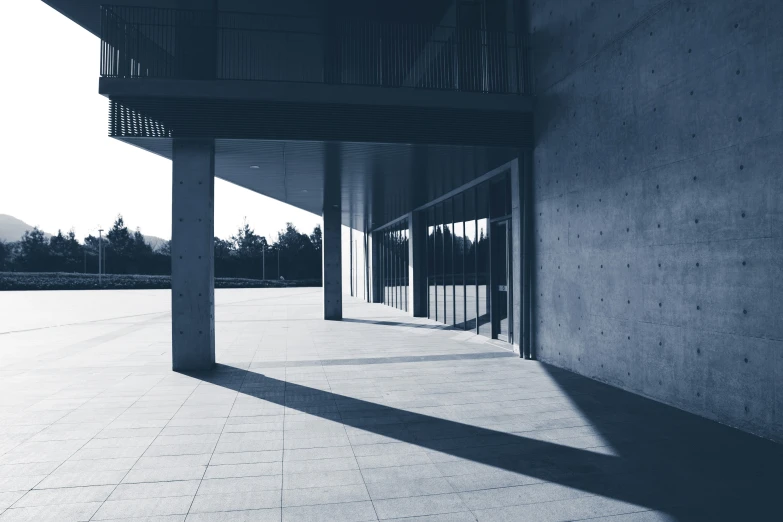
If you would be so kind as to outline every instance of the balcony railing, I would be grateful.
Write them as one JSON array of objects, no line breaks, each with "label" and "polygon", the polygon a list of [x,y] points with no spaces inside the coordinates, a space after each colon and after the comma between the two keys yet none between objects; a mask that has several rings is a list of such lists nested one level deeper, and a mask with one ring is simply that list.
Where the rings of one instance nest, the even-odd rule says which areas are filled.
[{"label": "balcony railing", "polygon": [[511,94],[528,93],[528,73],[525,45],[515,33],[433,25],[380,23],[375,21],[294,16],[113,6],[103,6],[101,32],[101,76],[116,78],[156,78],[276,81],[415,88]]}]

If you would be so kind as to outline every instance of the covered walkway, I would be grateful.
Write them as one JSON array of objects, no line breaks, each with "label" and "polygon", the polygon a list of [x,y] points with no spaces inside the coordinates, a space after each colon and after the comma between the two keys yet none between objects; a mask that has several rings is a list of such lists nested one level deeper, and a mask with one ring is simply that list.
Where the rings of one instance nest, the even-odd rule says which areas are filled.
[{"label": "covered walkway", "polygon": [[0,293],[0,520],[132,520],[179,521],[313,520],[542,521],[577,520],[772,520],[780,515],[779,491],[783,480],[782,447],[539,362],[520,360],[501,343],[409,316],[393,308],[346,298],[342,322],[324,321],[321,289],[216,290],[216,371],[187,374],[171,372],[169,291],[133,291]]}]

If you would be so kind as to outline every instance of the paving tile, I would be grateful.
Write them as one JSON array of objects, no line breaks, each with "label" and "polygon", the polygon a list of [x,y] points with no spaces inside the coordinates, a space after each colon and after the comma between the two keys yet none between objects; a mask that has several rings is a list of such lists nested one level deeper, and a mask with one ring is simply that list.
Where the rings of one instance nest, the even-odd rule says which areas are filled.
[{"label": "paving tile", "polygon": [[107,471],[128,471],[137,463],[137,458],[113,458],[111,459],[99,459],[77,460],[70,460],[62,463],[56,470],[63,473],[81,473]]},{"label": "paving tile", "polygon": [[169,497],[186,496],[194,496],[199,488],[200,480],[187,480],[185,481],[151,482],[133,483],[125,483],[118,485],[110,495],[109,500],[125,500]]},{"label": "paving tile", "polygon": [[362,474],[367,483],[400,480],[411,480],[420,479],[442,477],[441,472],[432,463],[422,464],[392,467],[372,468],[363,469]]},{"label": "paving tile", "polygon": [[48,476],[44,475],[24,475],[22,476],[0,477],[0,492],[26,491],[34,487]]},{"label": "paving tile", "polygon": [[142,454],[147,457],[162,456],[174,456],[195,455],[210,454],[216,450],[217,443],[205,443],[203,444],[180,444],[158,445],[153,445],[147,448]]},{"label": "paving tile", "polygon": [[585,496],[589,494],[580,490],[550,483],[540,483],[522,486],[498,488],[464,492],[459,495],[469,509],[482,509],[553,501]]},{"label": "paving tile", "polygon": [[193,500],[192,496],[177,497],[151,498],[125,500],[109,500],[103,503],[91,520],[102,520],[122,518],[135,518],[155,516],[187,514]]},{"label": "paving tile", "polygon": [[190,467],[170,468],[142,469],[132,469],[126,474],[122,480],[123,483],[158,482],[167,481],[175,481],[198,480],[202,479],[206,470],[206,466],[188,466]]},{"label": "paving tile", "polygon": [[339,503],[365,501],[371,500],[364,484],[353,484],[351,485],[309,488],[299,489],[289,489],[283,490],[283,506],[287,507]]},{"label": "paving tile", "polygon": [[303,461],[291,461],[285,462],[283,469],[285,474],[327,471],[354,470],[360,469],[354,457],[344,457],[342,458],[305,460]]},{"label": "paving tile", "polygon": [[282,462],[260,462],[262,463],[240,464],[210,465],[207,469],[204,478],[214,479],[215,478],[242,477],[268,475],[278,475],[282,474],[283,466]]},{"label": "paving tile", "polygon": [[249,510],[242,511],[226,512],[191,513],[187,517],[185,522],[280,522],[281,518],[281,508],[273,508],[271,509]]},{"label": "paving tile", "polygon": [[242,477],[238,477],[214,479],[206,479],[202,480],[197,493],[207,495],[238,493],[254,491],[271,490],[275,490],[279,491],[282,487],[282,475],[263,475],[265,476]]},{"label": "paving tile", "polygon": [[364,483],[361,472],[357,470],[347,470],[343,471],[332,471],[320,472],[298,473],[287,474],[283,476],[283,489],[295,489],[316,487],[336,486],[341,485],[360,484]]},{"label": "paving tile", "polygon": [[354,453],[350,446],[342,446],[338,447],[318,448],[297,449],[291,450],[292,449],[285,450],[283,457],[284,461],[320,459],[353,457]]},{"label": "paving tile", "polygon": [[366,484],[368,490],[370,495],[373,500],[407,497],[421,495],[431,495],[447,493],[452,493],[454,490],[449,482],[443,477],[414,480],[394,480],[371,482]]},{"label": "paving tile", "polygon": [[139,469],[150,469],[176,467],[177,468],[204,466],[210,463],[211,454],[194,454],[163,456],[141,456],[133,467],[134,470]]},{"label": "paving tile", "polygon": [[456,512],[441,514],[409,517],[390,519],[386,519],[390,522],[476,522],[475,516],[470,512],[464,511],[466,512]]},{"label": "paving tile", "polygon": [[20,498],[26,494],[26,491],[12,491],[10,492],[6,492],[0,493],[0,512],[10,507],[16,503]]},{"label": "paving tile", "polygon": [[38,489],[29,491],[13,505],[15,507],[56,506],[64,504],[71,504],[95,502],[102,502],[108,498],[115,486],[114,485],[104,486],[68,487],[56,489]]},{"label": "paving tile", "polygon": [[587,496],[561,501],[539,503],[472,511],[479,522],[488,521],[505,521],[534,520],[544,522],[561,522],[573,520],[589,519],[601,516],[631,514],[648,510],[632,504],[616,500],[592,496]]},{"label": "paving tile", "polygon": [[467,509],[457,494],[451,493],[437,495],[415,496],[401,498],[378,500],[372,500],[379,519],[383,519],[418,516],[466,511]]},{"label": "paving tile", "polygon": [[9,509],[0,514],[0,521],[5,522],[85,522],[90,520],[102,504],[101,502],[92,502],[88,503],[70,504],[59,505],[56,511],[52,510],[51,506],[43,506],[16,508]]},{"label": "paving tile", "polygon": [[214,453],[210,461],[211,465],[246,464],[282,461],[283,457],[283,450],[273,450],[271,451],[258,451],[235,453]]},{"label": "paving tile", "polygon": [[327,504],[312,506],[282,507],[282,520],[285,522],[329,522],[338,520],[342,522],[361,522],[378,520],[371,502],[353,502],[349,503]]},{"label": "paving tile", "polygon": [[39,483],[35,489],[46,489],[85,486],[115,485],[120,483],[126,475],[127,471],[117,471],[73,472],[56,472],[51,474]]},{"label": "paving tile", "polygon": [[203,494],[199,493],[194,500],[189,512],[194,513],[249,510],[256,509],[262,509],[280,507],[281,503],[281,496],[279,490],[256,490],[237,493]]}]

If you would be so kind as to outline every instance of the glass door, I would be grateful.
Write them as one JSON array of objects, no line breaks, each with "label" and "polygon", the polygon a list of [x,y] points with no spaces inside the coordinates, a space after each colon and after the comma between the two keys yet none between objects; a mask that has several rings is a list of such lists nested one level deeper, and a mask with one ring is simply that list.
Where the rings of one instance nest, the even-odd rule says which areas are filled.
[{"label": "glass door", "polygon": [[492,223],[490,232],[492,293],[491,297],[492,337],[510,343],[512,342],[512,336],[510,319],[512,306],[510,277],[511,255],[510,241],[511,237],[510,220],[504,219]]}]

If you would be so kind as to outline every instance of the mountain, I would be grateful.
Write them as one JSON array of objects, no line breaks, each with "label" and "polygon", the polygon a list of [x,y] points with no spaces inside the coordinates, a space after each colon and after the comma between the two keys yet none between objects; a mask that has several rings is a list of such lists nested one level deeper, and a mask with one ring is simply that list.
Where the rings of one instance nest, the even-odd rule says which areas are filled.
[{"label": "mountain", "polygon": [[[26,231],[32,231],[34,227],[10,215],[0,214],[0,241],[7,242],[20,240]],[[50,237],[50,234],[45,233],[46,238]]]},{"label": "mountain", "polygon": [[161,238],[154,236],[144,234],[145,241],[153,250],[157,250],[164,245],[168,241]]}]

